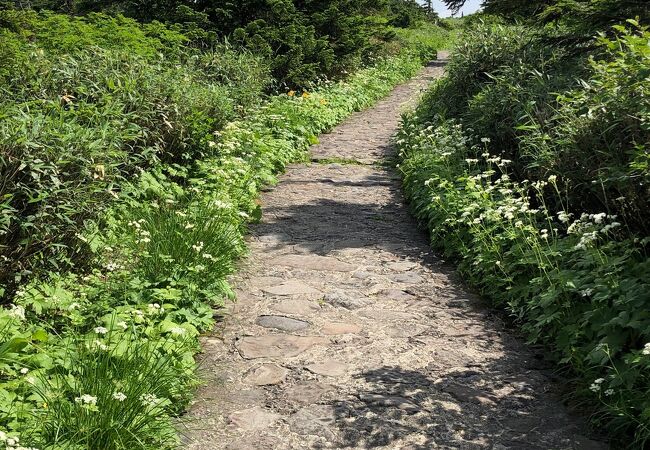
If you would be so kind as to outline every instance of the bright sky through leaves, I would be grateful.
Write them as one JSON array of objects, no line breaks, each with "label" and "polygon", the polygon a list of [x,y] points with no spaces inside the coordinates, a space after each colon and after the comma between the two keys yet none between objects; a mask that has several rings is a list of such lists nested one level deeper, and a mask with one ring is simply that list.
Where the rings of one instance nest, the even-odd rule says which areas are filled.
[{"label": "bright sky through leaves", "polygon": [[[466,3],[458,14],[459,17],[462,11],[465,15],[470,14],[475,12],[479,9],[481,4],[481,0],[467,0]],[[433,0],[433,7],[436,12],[438,12],[441,17],[450,17],[451,13],[446,6],[442,0]],[[423,4],[426,2],[423,0],[418,1]]]}]

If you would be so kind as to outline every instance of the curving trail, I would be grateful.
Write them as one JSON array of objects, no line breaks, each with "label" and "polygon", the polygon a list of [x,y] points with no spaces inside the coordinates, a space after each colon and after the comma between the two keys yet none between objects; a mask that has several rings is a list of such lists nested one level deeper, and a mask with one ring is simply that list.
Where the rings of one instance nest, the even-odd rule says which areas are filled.
[{"label": "curving trail", "polygon": [[442,75],[444,59],[425,68],[417,78],[395,89],[391,95],[371,109],[357,114],[327,135],[312,149],[313,163],[291,167],[278,185],[263,196],[264,222],[252,228],[251,253],[235,283],[239,298],[213,336],[204,338],[202,372],[208,382],[199,392],[185,424],[184,449],[316,449],[327,448],[376,449],[598,449],[607,447],[583,437],[581,421],[570,417],[556,394],[549,367],[514,337],[490,311],[456,281],[451,270],[430,252],[426,236],[416,228],[401,195],[398,175],[383,162],[391,156],[390,137],[397,129],[400,111],[434,78]]}]

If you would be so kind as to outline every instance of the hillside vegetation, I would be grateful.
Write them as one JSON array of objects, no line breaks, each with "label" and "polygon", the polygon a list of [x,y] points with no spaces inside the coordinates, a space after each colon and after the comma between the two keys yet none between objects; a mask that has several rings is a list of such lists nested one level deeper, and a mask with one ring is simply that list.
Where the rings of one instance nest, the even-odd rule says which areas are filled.
[{"label": "hillside vegetation", "polygon": [[433,245],[458,263],[462,275],[495,305],[505,309],[533,343],[543,343],[573,382],[572,402],[587,406],[597,427],[611,436],[614,447],[646,448],[650,439],[650,229],[648,224],[650,201],[650,32],[647,27],[650,11],[645,2],[618,0],[516,2],[504,0],[487,0],[486,13],[470,19],[453,52],[446,76],[426,93],[414,114],[405,115],[398,141],[406,192],[419,219],[430,229]]},{"label": "hillside vegetation", "polygon": [[173,449],[178,441],[172,418],[182,413],[196,385],[194,354],[199,350],[197,335],[212,328],[217,308],[234,295],[225,280],[245,250],[246,224],[261,217],[256,195],[290,162],[302,159],[308,146],[352,112],[371,105],[433,57],[450,33],[426,20],[431,18],[412,2],[308,2],[296,9],[294,2],[225,2],[219,11],[209,9],[210,2],[164,2],[159,9],[135,2],[3,2],[0,14],[0,292],[4,307],[0,311],[0,440],[7,448],[92,449]]}]

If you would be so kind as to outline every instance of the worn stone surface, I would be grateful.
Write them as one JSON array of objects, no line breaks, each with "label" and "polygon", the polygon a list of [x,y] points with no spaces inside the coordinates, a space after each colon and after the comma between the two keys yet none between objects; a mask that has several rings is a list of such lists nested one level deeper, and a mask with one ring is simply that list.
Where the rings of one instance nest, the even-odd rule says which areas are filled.
[{"label": "worn stone surface", "polygon": [[286,299],[277,303],[270,305],[271,309],[276,312],[288,314],[294,314],[302,316],[308,316],[317,312],[321,307],[315,302],[303,299]]},{"label": "worn stone surface", "polygon": [[284,282],[280,284],[263,288],[263,291],[270,294],[283,296],[305,294],[314,294],[319,292],[318,290],[311,286],[298,280],[293,279]]},{"label": "worn stone surface", "polygon": [[[531,450],[606,449],[597,439],[585,439],[583,421],[570,415],[562,404],[558,389],[533,353],[463,286],[450,268],[433,255],[426,238],[409,215],[400,190],[399,176],[381,161],[391,155],[390,137],[397,129],[400,113],[427,83],[442,72],[441,64],[433,65],[371,109],[355,115],[321,139],[312,150],[313,163],[289,167],[278,185],[262,196],[263,221],[251,227],[251,254],[240,274],[231,281],[245,300],[214,330],[218,338],[205,338],[202,368],[206,382],[189,414],[183,447],[191,450],[256,449],[292,450],[315,449],[371,449],[375,450],[486,449]],[[292,332],[258,326],[259,316],[283,315],[312,325]],[[327,163],[337,158],[362,164]]]},{"label": "worn stone surface", "polygon": [[255,407],[244,410],[234,412],[229,417],[229,422],[236,427],[245,430],[254,430],[267,428],[277,421],[281,417],[280,415],[264,409],[256,405]]},{"label": "worn stone surface", "polygon": [[289,318],[289,317],[274,315],[261,315],[256,321],[257,324],[263,327],[276,329],[291,332],[302,330],[307,328],[310,326],[309,322],[301,320]]},{"label": "worn stone surface", "polygon": [[322,361],[307,365],[306,368],[309,371],[316,374],[332,377],[336,377],[345,375],[348,370],[348,365],[339,361],[331,359],[327,359]]},{"label": "worn stone surface", "polygon": [[244,377],[244,383],[260,386],[279,384],[285,380],[289,372],[289,370],[275,364],[264,364],[257,367],[252,370]]},{"label": "worn stone surface", "polygon": [[323,325],[321,329],[321,333],[327,335],[353,334],[360,332],[362,328],[358,325],[350,323],[332,322],[328,322]]},{"label": "worn stone surface", "polygon": [[351,272],[356,268],[355,266],[341,261],[335,258],[316,255],[287,255],[271,260],[270,264],[274,266],[287,266],[302,269],[326,271]]},{"label": "worn stone surface", "polygon": [[248,336],[241,339],[236,345],[242,357],[247,359],[284,357],[287,358],[296,356],[313,346],[325,342],[322,338],[307,336],[279,335],[266,335],[256,337]]}]

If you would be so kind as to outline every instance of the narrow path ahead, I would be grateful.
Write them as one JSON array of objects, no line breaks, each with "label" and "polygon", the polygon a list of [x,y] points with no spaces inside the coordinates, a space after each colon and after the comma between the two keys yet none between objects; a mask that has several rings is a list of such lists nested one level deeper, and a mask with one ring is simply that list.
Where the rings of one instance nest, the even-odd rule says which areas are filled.
[{"label": "narrow path ahead", "polygon": [[452,272],[430,252],[427,239],[409,216],[395,171],[381,163],[392,154],[388,141],[397,128],[400,111],[434,78],[441,75],[444,60],[431,65],[375,107],[353,116],[312,148],[314,163],[291,167],[278,186],[263,196],[264,222],[252,228],[251,256],[236,282],[239,298],[217,335],[204,339],[203,373],[208,379],[189,415],[185,448],[194,450],[223,449],[227,450],[348,448],[417,449],[448,448],[477,449],[599,449],[600,445],[581,436],[579,421],[572,420],[554,394],[547,367],[506,330],[498,320],[454,280]]}]

